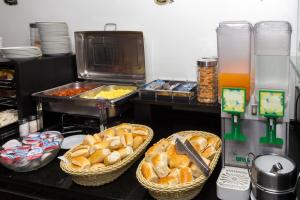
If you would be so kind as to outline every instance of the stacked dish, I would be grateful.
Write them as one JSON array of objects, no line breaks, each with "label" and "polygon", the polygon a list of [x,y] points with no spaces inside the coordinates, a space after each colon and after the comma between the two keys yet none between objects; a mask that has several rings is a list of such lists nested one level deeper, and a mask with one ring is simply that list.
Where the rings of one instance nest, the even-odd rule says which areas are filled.
[{"label": "stacked dish", "polygon": [[48,55],[67,54],[71,52],[70,38],[68,32],[68,26],[66,23],[62,22],[38,22],[37,25],[39,32],[41,41],[41,45],[43,54]]},{"label": "stacked dish", "polygon": [[42,53],[40,49],[36,47],[28,46],[30,47],[10,47],[0,48],[5,58],[7,58],[13,60],[25,60],[37,58],[42,56]]}]

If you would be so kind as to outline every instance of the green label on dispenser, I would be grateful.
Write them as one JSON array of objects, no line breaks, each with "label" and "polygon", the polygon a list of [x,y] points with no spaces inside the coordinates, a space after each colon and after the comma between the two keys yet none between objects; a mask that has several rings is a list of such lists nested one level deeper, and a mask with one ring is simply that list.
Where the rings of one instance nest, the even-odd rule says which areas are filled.
[{"label": "green label on dispenser", "polygon": [[242,88],[223,88],[222,91],[222,111],[234,114],[243,113],[245,112],[246,100],[246,90]]},{"label": "green label on dispenser", "polygon": [[285,93],[284,91],[272,90],[260,90],[259,93],[259,115],[270,118],[284,117],[284,112],[285,102],[284,104],[285,98]]}]

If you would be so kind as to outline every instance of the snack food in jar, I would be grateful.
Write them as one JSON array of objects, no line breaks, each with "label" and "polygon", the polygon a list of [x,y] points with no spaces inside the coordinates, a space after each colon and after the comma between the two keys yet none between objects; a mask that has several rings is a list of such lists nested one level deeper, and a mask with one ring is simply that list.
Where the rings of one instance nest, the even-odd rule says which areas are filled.
[{"label": "snack food in jar", "polygon": [[202,103],[215,103],[217,100],[217,59],[213,58],[204,58],[199,60],[198,59],[197,65],[198,63],[198,85],[197,100]]}]

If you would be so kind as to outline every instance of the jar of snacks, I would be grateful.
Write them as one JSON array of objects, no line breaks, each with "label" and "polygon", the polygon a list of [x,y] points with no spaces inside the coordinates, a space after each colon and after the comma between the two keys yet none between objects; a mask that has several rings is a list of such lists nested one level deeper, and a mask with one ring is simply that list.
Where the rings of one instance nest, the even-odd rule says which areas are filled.
[{"label": "jar of snacks", "polygon": [[197,100],[202,103],[215,103],[217,100],[217,59],[215,58],[204,58],[197,61],[198,67],[198,79],[197,77],[198,85]]}]

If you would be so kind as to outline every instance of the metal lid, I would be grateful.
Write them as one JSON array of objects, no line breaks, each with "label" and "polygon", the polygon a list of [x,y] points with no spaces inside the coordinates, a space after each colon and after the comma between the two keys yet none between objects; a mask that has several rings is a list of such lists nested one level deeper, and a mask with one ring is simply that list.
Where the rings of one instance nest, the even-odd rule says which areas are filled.
[{"label": "metal lid", "polygon": [[216,66],[218,61],[217,58],[201,58],[203,59],[199,59],[197,62],[198,67],[207,67]]},{"label": "metal lid", "polygon": [[296,165],[292,160],[287,157],[282,156],[278,155],[263,155],[254,159],[253,164],[252,171],[251,169],[252,174],[252,178],[253,184],[258,185],[259,187],[267,189],[267,190],[280,191],[292,190],[296,183]]},{"label": "metal lid", "polygon": [[75,41],[77,65],[77,70],[78,78],[82,79],[108,81],[113,82],[132,83],[141,84],[145,83],[145,66],[143,32],[123,31],[87,31],[85,32],[75,32]]},{"label": "metal lid", "polygon": [[270,173],[274,165],[275,165],[280,162],[282,169],[278,170],[277,173],[280,174],[288,174],[294,171],[295,169],[295,163],[289,159],[286,158],[281,156],[275,155],[264,155],[259,157],[254,161],[257,168],[261,171],[266,173]]}]

